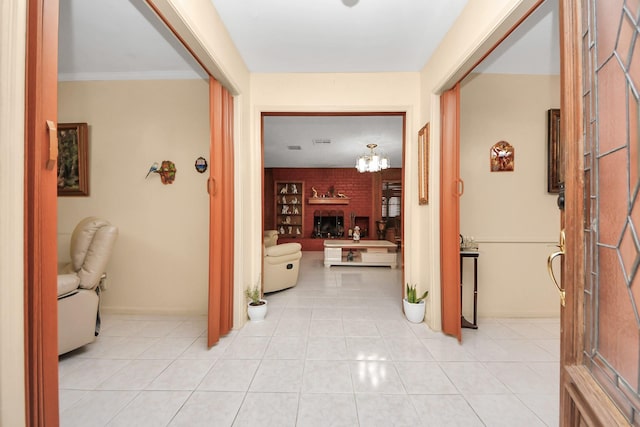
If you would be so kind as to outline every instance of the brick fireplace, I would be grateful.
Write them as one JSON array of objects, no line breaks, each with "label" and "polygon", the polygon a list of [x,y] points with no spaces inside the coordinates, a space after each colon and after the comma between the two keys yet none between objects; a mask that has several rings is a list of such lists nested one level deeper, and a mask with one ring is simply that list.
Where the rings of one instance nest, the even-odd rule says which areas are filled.
[{"label": "brick fireplace", "polygon": [[[390,169],[381,173],[360,173],[354,168],[264,168],[264,229],[274,229],[275,224],[274,185],[275,181],[302,181],[304,185],[303,203],[304,207],[303,217],[304,233],[301,237],[279,239],[279,243],[290,242],[300,242],[303,246],[303,250],[319,251],[323,249],[323,242],[331,233],[331,237],[342,233],[341,238],[349,238],[348,230],[356,225],[360,226],[362,239],[377,238],[375,231],[375,220],[381,218],[381,182],[387,176],[391,179],[401,176],[401,168]],[[336,194],[340,193],[348,197],[348,204],[344,201],[336,201],[340,204],[309,204],[309,200],[313,195],[312,188],[315,188],[320,198],[328,193],[332,187]],[[318,235],[318,217],[320,217],[320,230]]]}]

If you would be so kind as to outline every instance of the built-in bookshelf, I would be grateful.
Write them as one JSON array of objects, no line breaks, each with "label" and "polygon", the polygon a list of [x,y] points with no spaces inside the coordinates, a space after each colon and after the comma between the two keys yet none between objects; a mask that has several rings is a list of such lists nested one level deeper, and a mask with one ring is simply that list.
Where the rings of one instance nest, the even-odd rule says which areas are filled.
[{"label": "built-in bookshelf", "polygon": [[275,228],[278,232],[280,237],[293,238],[300,238],[304,237],[304,205],[303,201],[304,191],[304,183],[299,181],[295,182],[291,181],[275,181]]}]

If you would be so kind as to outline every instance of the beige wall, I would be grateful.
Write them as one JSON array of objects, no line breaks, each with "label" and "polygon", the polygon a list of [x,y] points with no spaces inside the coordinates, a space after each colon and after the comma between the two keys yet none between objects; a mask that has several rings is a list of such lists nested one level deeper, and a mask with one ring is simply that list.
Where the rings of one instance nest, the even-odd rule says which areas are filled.
[{"label": "beige wall", "polygon": [[[560,106],[560,76],[549,76],[474,74],[466,78],[461,88],[460,174],[465,183],[465,191],[460,200],[460,230],[463,235],[473,237],[480,243],[478,310],[479,316],[558,316],[559,311],[557,292],[549,280],[546,269],[546,258],[557,242],[560,220],[556,203],[557,195],[547,193],[547,110]],[[489,172],[489,148],[501,139],[509,142],[515,149],[515,172]],[[464,263],[464,289],[465,303],[463,310],[469,320],[471,315],[473,263],[469,260]]]},{"label": "beige wall", "polygon": [[[68,245],[69,235],[79,220],[90,215],[103,217],[119,227],[119,237],[108,268],[108,290],[102,294],[102,309],[107,311],[182,313],[207,313],[208,227],[209,210],[206,183],[208,173],[200,174],[194,168],[195,159],[200,156],[209,159],[209,123],[208,82],[202,80],[168,81],[68,82],[59,83],[59,122],[85,122],[89,124],[90,197],[58,197],[58,222],[60,259],[68,259]],[[162,185],[158,173],[145,178],[151,163],[171,159],[177,166],[176,180],[170,185]]]},{"label": "beige wall", "polygon": [[250,139],[250,73],[232,41],[211,0],[148,0],[159,9],[168,22],[195,53],[206,70],[223,84],[234,96],[234,153],[236,160],[234,189],[235,205],[234,255],[236,260],[242,260],[234,265],[234,327],[240,327],[247,320],[244,288],[257,282],[262,269],[262,263],[260,218],[253,214],[261,208],[261,192],[260,181],[253,172],[261,168],[259,153],[254,148]]}]

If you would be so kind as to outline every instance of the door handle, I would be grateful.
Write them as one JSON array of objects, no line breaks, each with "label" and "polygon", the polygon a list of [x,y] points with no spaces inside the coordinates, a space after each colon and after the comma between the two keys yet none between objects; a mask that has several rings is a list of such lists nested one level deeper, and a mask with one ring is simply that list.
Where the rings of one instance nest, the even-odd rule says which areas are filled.
[{"label": "door handle", "polygon": [[458,194],[457,194],[459,197],[463,195],[464,193],[464,182],[462,179],[458,179],[456,185],[457,183],[457,188]]},{"label": "door handle", "polygon": [[49,153],[46,165],[46,168],[50,170],[54,168],[58,157],[58,145],[57,128],[55,122],[51,120],[46,120],[49,137]]},{"label": "door handle", "polygon": [[210,196],[215,196],[217,192],[217,188],[215,178],[211,177],[209,177],[207,181],[207,191]]},{"label": "door handle", "polygon": [[565,298],[566,296],[565,289],[561,287],[556,278],[554,273],[553,266],[553,260],[557,257],[565,255],[565,232],[563,228],[560,233],[559,250],[549,255],[547,262],[547,267],[549,275],[551,279],[557,288],[560,294],[561,306],[564,307],[565,305]]}]

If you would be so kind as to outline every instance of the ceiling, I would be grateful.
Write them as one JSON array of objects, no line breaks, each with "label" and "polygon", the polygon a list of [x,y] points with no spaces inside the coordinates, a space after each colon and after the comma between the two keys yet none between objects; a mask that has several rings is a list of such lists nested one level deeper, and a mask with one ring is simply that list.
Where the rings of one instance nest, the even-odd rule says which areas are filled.
[{"label": "ceiling", "polygon": [[[354,6],[346,6],[358,0],[212,0],[250,72],[417,72],[422,68],[466,4],[468,0],[359,0]],[[59,80],[118,80],[207,78],[206,74],[184,48],[157,18],[143,0],[114,1],[60,0]],[[398,127],[399,116],[350,116],[312,117],[306,116],[274,117],[265,120],[265,167],[353,167],[357,156],[366,152],[366,143],[378,143],[381,152],[389,155],[393,168],[401,165],[402,143],[402,126]],[[547,0],[474,71],[489,73],[559,74],[558,0]],[[314,144],[313,139],[331,139],[331,144]],[[285,149],[289,145],[300,145],[302,149],[295,152]]]},{"label": "ceiling", "polygon": [[[377,144],[376,153],[389,156],[391,167],[402,167],[402,151],[403,115],[365,115],[363,116],[265,116],[263,124],[264,132],[264,167],[324,167],[355,167],[356,157],[370,152],[366,144]],[[293,147],[300,149],[289,149]]]},{"label": "ceiling", "polygon": [[251,72],[372,72],[417,71],[422,68],[466,4],[468,0],[361,0],[352,7],[347,6],[340,0],[212,0],[246,64]]}]

